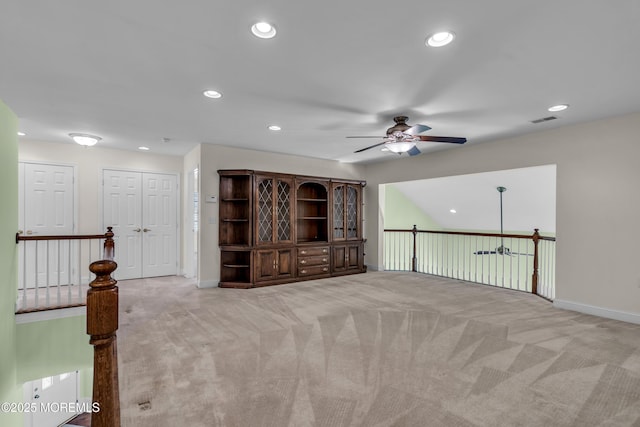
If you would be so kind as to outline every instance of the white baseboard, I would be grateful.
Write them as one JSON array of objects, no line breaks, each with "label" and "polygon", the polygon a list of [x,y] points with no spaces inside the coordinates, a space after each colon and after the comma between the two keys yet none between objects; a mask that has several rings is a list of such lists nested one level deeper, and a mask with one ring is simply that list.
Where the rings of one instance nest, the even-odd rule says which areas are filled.
[{"label": "white baseboard", "polygon": [[17,314],[15,315],[16,324],[21,324],[41,321],[45,321],[62,318],[86,315],[86,306],[75,307],[49,310],[25,313]]},{"label": "white baseboard", "polygon": [[197,287],[200,288],[214,288],[218,286],[218,281],[212,280],[200,280],[199,282],[198,280]]},{"label": "white baseboard", "polygon": [[640,314],[633,313],[614,310],[563,300],[555,299],[553,303],[554,307],[583,313],[597,316],[636,324],[640,324]]}]

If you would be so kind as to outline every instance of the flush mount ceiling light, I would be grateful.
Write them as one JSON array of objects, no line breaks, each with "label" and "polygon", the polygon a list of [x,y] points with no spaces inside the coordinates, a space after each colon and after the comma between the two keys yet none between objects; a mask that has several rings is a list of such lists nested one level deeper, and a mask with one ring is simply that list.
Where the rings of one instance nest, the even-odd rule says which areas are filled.
[{"label": "flush mount ceiling light", "polygon": [[26,133],[18,131],[17,134],[19,136],[26,136]]},{"label": "flush mount ceiling light", "polygon": [[415,144],[417,143],[410,141],[401,141],[397,142],[389,142],[385,144],[385,147],[389,150],[395,153],[404,153],[410,150],[417,145]]},{"label": "flush mount ceiling light", "polygon": [[216,99],[218,99],[222,97],[222,94],[219,92],[215,90],[205,90],[203,93],[203,95],[209,98]]},{"label": "flush mount ceiling light", "polygon": [[281,129],[281,127],[277,125],[272,125],[268,126],[268,129],[272,131],[280,131]]},{"label": "flush mount ceiling light", "polygon": [[273,38],[276,34],[276,30],[274,26],[266,22],[258,22],[251,27],[251,31],[255,36],[260,38],[267,39]]},{"label": "flush mount ceiling light", "polygon": [[94,145],[103,138],[96,136],[88,134],[76,133],[70,133],[69,136],[77,143],[83,146],[89,147]]},{"label": "flush mount ceiling light", "polygon": [[139,146],[138,149],[143,151],[147,151],[151,149],[150,148],[145,146]]},{"label": "flush mount ceiling light", "polygon": [[450,209],[450,213],[454,214],[458,212],[454,209]]},{"label": "flush mount ceiling light", "polygon": [[431,47],[441,47],[447,45],[452,42],[455,36],[454,32],[446,31],[438,32],[431,35],[427,38],[425,44]]},{"label": "flush mount ceiling light", "polygon": [[548,111],[553,112],[557,112],[565,110],[570,106],[567,104],[559,104],[548,108]]}]

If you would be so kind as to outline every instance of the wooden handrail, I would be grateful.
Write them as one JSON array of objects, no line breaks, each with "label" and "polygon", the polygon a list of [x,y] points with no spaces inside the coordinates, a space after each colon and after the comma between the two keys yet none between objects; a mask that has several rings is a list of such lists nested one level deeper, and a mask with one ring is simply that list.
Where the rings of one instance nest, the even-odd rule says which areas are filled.
[{"label": "wooden handrail", "polygon": [[87,333],[90,337],[90,343],[94,348],[93,401],[100,406],[100,411],[91,413],[91,427],[120,427],[120,409],[117,352],[118,306],[118,292],[117,281],[110,276],[117,269],[117,264],[112,260],[107,259],[93,262],[88,269],[97,276],[89,285],[90,289],[87,294]]},{"label": "wooden handrail", "polygon": [[[414,230],[419,233],[443,234],[477,236],[490,237],[520,238],[523,239],[530,239],[533,237],[531,235],[521,234],[506,234],[492,233],[470,232],[440,231],[442,230]],[[412,229],[384,229],[384,232],[405,232],[412,233],[415,231]],[[555,240],[555,238],[545,238],[545,240]]]},{"label": "wooden handrail", "polygon": [[26,236],[16,232],[16,245],[21,241],[39,241],[62,240],[82,240],[105,239],[103,247],[103,259],[110,260],[114,260],[115,250],[113,227],[109,226],[104,234],[84,235],[50,235],[36,236],[30,235]]},{"label": "wooden handrail", "polygon": [[15,241],[17,245],[21,241],[33,241],[56,240],[76,240],[105,239],[112,238],[114,235],[112,231],[112,227],[107,227],[107,232],[103,234],[83,235],[41,235],[43,236],[35,235],[24,235],[20,233],[16,233],[16,237]]}]

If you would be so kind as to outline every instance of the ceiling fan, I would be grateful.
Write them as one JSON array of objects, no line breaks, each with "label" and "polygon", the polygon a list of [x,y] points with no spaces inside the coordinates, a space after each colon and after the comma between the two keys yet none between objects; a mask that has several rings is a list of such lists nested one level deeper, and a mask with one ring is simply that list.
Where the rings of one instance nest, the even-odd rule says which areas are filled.
[{"label": "ceiling fan", "polygon": [[[494,254],[510,256],[515,255],[533,256],[533,254],[514,252],[511,251],[510,248],[504,246],[504,237],[501,236],[501,244],[493,251],[477,251],[473,253],[476,255],[487,255]],[[496,188],[499,193],[500,197],[500,235],[504,234],[503,231],[503,211],[502,194],[507,190],[506,187],[500,186]]]},{"label": "ceiling fan", "polygon": [[377,136],[347,136],[347,138],[385,138],[382,142],[370,146],[354,152],[359,153],[369,149],[383,145],[390,151],[399,154],[406,153],[412,156],[422,153],[416,146],[417,142],[427,141],[448,143],[463,144],[467,141],[466,138],[454,137],[433,136],[419,135],[421,133],[431,129],[429,126],[420,124],[411,126],[406,123],[408,116],[397,116],[393,118],[395,125],[387,129],[386,136],[381,137]]}]

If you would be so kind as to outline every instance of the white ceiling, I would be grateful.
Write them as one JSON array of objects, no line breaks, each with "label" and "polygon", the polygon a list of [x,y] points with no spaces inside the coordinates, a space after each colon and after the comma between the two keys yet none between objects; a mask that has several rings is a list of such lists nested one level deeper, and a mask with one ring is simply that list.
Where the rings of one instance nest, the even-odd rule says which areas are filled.
[{"label": "white ceiling", "polygon": [[[605,117],[640,111],[640,54],[640,1],[542,0],[523,2],[508,0],[470,0],[373,2],[365,0],[334,1],[233,1],[191,0],[187,2],[148,0],[99,2],[88,0],[3,0],[0,16],[0,97],[17,113],[28,139],[69,142],[68,132],[84,132],[102,136],[102,146],[134,150],[140,145],[149,146],[153,152],[182,155],[200,142],[329,159],[362,162],[394,158],[376,148],[356,155],[352,152],[377,142],[371,139],[345,139],[346,135],[383,135],[395,114],[409,115],[409,124],[424,123],[434,128],[427,134],[468,137],[470,144]],[[426,35],[446,28],[455,31],[454,44],[438,49],[424,47]],[[248,28],[258,20],[268,20],[277,26],[278,35],[269,41],[252,36]],[[535,126],[529,121],[550,115],[546,108],[557,103],[570,103],[570,109],[556,114],[560,119]],[[422,151],[460,147],[454,144],[420,143]],[[217,89],[225,95],[218,101],[201,96],[204,89]],[[266,129],[269,124],[278,124],[284,129],[276,134]]]},{"label": "white ceiling", "polygon": [[[485,230],[492,231],[500,230],[500,194],[496,188],[502,186],[508,188],[503,194],[503,222],[505,232],[532,232],[537,227],[541,233],[555,234],[556,230],[555,218],[556,210],[556,165],[542,166],[414,181],[392,184],[435,221],[445,229]],[[457,213],[451,213],[450,209],[455,209]],[[407,224],[409,229],[413,224]]]}]

